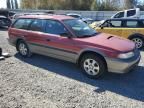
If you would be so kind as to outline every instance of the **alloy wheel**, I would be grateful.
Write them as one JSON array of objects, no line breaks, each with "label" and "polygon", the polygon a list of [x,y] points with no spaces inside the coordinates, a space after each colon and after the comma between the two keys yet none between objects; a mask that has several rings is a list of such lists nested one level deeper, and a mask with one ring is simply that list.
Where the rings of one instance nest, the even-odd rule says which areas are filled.
[{"label": "alloy wheel", "polygon": [[84,67],[83,65],[85,71],[86,71],[87,74],[94,76],[98,74],[100,70],[100,67],[97,61],[93,59],[87,59],[84,61],[84,65],[83,63]]},{"label": "alloy wheel", "polygon": [[135,42],[136,46],[139,50],[140,47],[141,49],[143,45],[143,40],[139,38],[133,38],[132,41]]},{"label": "alloy wheel", "polygon": [[26,56],[28,52],[28,50],[25,44],[24,43],[20,43],[19,45],[19,49],[20,53],[24,56]]}]

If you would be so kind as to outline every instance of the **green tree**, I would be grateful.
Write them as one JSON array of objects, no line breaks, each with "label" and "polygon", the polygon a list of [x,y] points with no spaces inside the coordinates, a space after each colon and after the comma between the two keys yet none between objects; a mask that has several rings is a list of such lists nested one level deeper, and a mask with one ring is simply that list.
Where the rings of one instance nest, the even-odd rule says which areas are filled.
[{"label": "green tree", "polygon": [[105,10],[117,10],[117,8],[110,2],[113,0],[40,0],[42,1],[38,0],[31,0],[33,1],[27,0],[22,0],[21,4],[22,8],[27,9],[45,9],[60,10],[58,9],[63,10],[100,10],[98,11]]},{"label": "green tree", "polygon": [[123,8],[128,9],[137,7],[138,3],[138,0],[126,0],[125,3],[125,7]]},{"label": "green tree", "polygon": [[101,11],[113,11],[118,10],[120,9],[116,6],[115,1],[116,0],[99,0],[101,1],[97,0],[96,3],[97,4],[93,6],[95,7],[94,10]]}]

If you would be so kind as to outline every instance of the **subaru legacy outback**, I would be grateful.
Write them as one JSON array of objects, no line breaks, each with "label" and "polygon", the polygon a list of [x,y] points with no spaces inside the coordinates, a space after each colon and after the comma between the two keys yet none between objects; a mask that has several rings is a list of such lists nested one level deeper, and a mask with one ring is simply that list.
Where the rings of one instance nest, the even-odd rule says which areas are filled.
[{"label": "subaru legacy outback", "polygon": [[108,34],[102,33],[97,32],[91,28],[81,20],[73,18],[69,16],[59,15],[30,15],[26,16],[21,16],[13,23],[9,29],[9,43],[14,46],[15,46],[20,55],[26,57],[30,57],[34,53],[44,55],[78,64],[86,75],[91,78],[97,78],[101,76],[106,72],[124,73],[129,71],[135,67],[139,62],[141,57],[140,52],[136,49],[135,45],[132,41],[112,35]]}]

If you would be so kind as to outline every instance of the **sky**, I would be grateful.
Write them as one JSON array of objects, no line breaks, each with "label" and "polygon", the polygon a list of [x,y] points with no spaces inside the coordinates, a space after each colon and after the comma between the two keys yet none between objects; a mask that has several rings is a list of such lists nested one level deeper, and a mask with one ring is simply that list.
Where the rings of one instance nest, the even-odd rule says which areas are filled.
[{"label": "sky", "polygon": [[6,8],[6,0],[0,0],[0,8]]},{"label": "sky", "polygon": [[[0,0],[0,8],[6,8],[6,0]],[[19,2],[21,0],[18,0],[18,4]]]}]

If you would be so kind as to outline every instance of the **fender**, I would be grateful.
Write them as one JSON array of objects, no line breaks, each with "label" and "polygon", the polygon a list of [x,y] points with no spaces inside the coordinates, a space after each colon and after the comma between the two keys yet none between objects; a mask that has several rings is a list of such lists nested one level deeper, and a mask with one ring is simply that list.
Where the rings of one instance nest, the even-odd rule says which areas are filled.
[{"label": "fender", "polygon": [[[86,49],[82,49],[78,54],[78,56],[76,60],[77,60],[76,63],[79,64],[79,61],[84,53],[88,53],[91,52],[95,53],[99,55],[105,59],[106,56],[105,54],[97,49],[91,48],[84,48]],[[106,61],[107,60],[105,60],[105,61]]]},{"label": "fender", "polygon": [[144,35],[139,33],[133,33],[135,34],[131,34],[128,38],[128,39],[132,39],[134,37],[139,37],[143,39],[144,41]]}]

